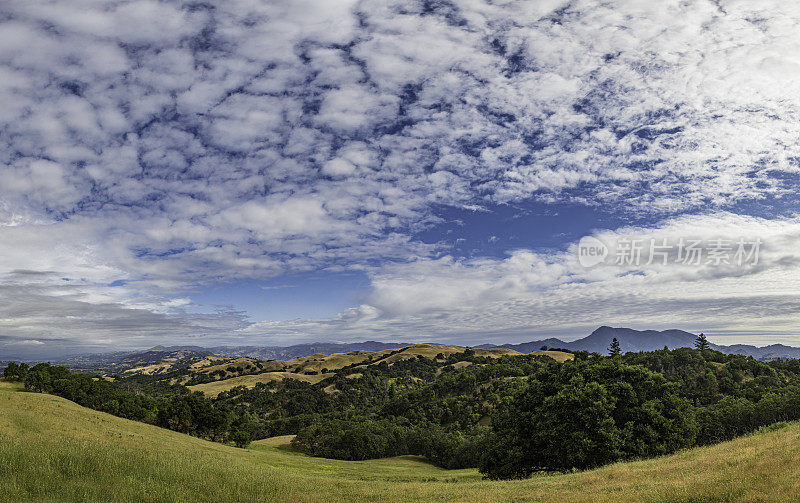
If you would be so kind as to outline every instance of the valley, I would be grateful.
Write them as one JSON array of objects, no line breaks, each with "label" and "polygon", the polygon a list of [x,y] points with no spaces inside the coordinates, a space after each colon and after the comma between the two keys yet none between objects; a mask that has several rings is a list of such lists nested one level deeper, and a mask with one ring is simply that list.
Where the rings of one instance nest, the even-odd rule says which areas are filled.
[{"label": "valley", "polygon": [[694,449],[656,459],[617,464],[575,474],[537,476],[526,480],[501,482],[485,481],[475,469],[446,470],[432,466],[420,458],[407,456],[358,462],[313,458],[294,451],[288,446],[289,436],[254,442],[249,449],[242,450],[87,409],[59,397],[22,391],[19,385],[0,381],[0,502],[36,501],[41,502],[81,501],[149,502],[210,501],[220,502],[249,501],[345,502],[352,501],[449,501],[472,502],[517,501],[580,502],[798,502],[798,467],[800,463],[800,424],[794,422],[778,430],[759,433],[713,446]]}]

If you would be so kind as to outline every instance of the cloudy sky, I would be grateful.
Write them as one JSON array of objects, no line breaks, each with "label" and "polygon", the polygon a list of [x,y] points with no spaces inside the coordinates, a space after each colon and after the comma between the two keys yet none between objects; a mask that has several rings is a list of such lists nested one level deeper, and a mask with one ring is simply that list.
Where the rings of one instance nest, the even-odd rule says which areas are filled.
[{"label": "cloudy sky", "polygon": [[[460,0],[456,1],[236,0],[213,2],[133,0],[0,1],[0,357],[148,347],[157,344],[287,344],[315,341],[517,342],[550,336],[574,339],[601,325],[705,331],[715,343],[800,343],[800,4],[783,0]],[[579,241],[588,234],[604,245],[607,257],[593,268],[581,265]],[[683,245],[692,242],[702,259],[687,262]],[[642,246],[641,257],[625,254]]]}]

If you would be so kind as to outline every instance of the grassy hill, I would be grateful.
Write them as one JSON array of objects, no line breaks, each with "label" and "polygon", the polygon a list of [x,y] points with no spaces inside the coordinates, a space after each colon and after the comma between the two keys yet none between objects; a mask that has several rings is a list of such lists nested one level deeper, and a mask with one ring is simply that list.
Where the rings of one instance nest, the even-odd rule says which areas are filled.
[{"label": "grassy hill", "polygon": [[[216,396],[220,393],[241,385],[251,388],[257,383],[265,383],[290,378],[315,384],[333,375],[332,371],[348,366],[364,367],[382,362],[391,365],[399,361],[407,360],[419,357],[434,359],[439,355],[447,356],[463,352],[466,348],[462,346],[430,344],[416,344],[402,348],[382,350],[377,352],[367,351],[353,351],[346,353],[335,353],[330,355],[316,354],[287,361],[276,361],[262,362],[263,372],[246,375],[226,376],[210,382],[187,386],[193,391],[201,391],[210,396]],[[208,374],[214,371],[221,371],[229,367],[255,365],[255,360],[243,358],[212,366],[189,368],[197,373]],[[497,358],[507,355],[515,356],[523,354],[511,349],[503,348],[479,349],[473,349],[475,356]],[[560,363],[574,358],[573,354],[559,351],[534,351],[529,354],[549,356]],[[180,382],[185,383],[188,379],[188,375]]]},{"label": "grassy hill", "polygon": [[360,462],[350,462],[308,457],[288,450],[286,437],[263,440],[245,451],[87,409],[55,396],[20,392],[18,385],[0,382],[0,502],[110,501],[114,502],[275,501],[309,502],[324,501],[508,501],[599,502],[620,501],[675,502],[800,502],[800,424],[794,423],[780,430],[756,434],[711,447],[694,449],[671,456],[646,461],[614,464],[597,470],[565,475],[540,476],[520,481],[494,482],[482,480],[475,470],[442,470],[411,456]]},{"label": "grassy hill", "polygon": [[276,381],[280,381],[284,379],[293,379],[314,384],[334,374],[326,374],[308,375],[289,372],[267,372],[259,374],[239,376],[227,379],[206,383],[188,386],[190,390],[204,392],[207,396],[214,397],[220,393],[231,389],[237,386],[244,386],[251,389],[256,383],[264,383]]}]

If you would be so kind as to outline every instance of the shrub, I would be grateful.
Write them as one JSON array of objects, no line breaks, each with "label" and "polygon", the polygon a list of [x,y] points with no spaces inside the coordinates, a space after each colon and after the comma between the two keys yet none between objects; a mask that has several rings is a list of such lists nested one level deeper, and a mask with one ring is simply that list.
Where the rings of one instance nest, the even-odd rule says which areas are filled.
[{"label": "shrub", "polygon": [[311,455],[344,460],[361,460],[394,456],[408,453],[404,428],[386,420],[361,419],[356,421],[348,420],[331,420],[314,424],[301,430],[292,442],[293,446]]}]

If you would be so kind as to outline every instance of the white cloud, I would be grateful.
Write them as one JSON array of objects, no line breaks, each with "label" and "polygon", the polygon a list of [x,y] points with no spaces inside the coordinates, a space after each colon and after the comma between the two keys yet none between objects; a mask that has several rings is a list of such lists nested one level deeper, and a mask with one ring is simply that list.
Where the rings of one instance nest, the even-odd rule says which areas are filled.
[{"label": "white cloud", "polygon": [[[426,310],[460,309],[459,304],[514,301],[536,285],[557,282],[564,264],[543,264],[536,275],[514,276],[514,258],[471,262],[431,258],[441,246],[418,242],[414,233],[437,220],[436,207],[472,208],[534,199],[555,204],[566,201],[621,211],[667,216],[706,207],[718,212],[746,200],[787,201],[797,191],[800,124],[800,5],[772,0],[757,2],[506,1],[416,2],[290,0],[266,2],[232,0],[212,6],[174,1],[31,0],[3,6],[0,39],[0,236],[14,246],[0,262],[0,273],[24,269],[86,279],[84,303],[112,301],[130,306],[138,296],[153,299],[149,306],[170,305],[169,297],[214,278],[262,278],[292,270],[390,265],[375,272],[374,303],[414,317],[420,308],[414,295],[434,296]],[[402,273],[429,280],[421,287],[405,283],[390,261],[417,257]],[[99,285],[121,279],[130,280],[124,295],[108,293]],[[451,274],[463,275],[464,291],[447,290]]]},{"label": "white cloud", "polygon": [[398,99],[394,96],[377,94],[361,86],[353,86],[331,91],[326,94],[315,120],[319,127],[325,129],[329,128],[346,134],[359,132],[396,117]]},{"label": "white cloud", "polygon": [[622,238],[676,242],[680,238],[763,240],[757,265],[715,266],[704,261],[700,266],[676,264],[673,256],[663,267],[658,260],[647,266],[647,251],[639,267],[615,265],[613,248],[609,264],[586,269],[578,264],[575,246],[564,252],[544,253],[519,249],[503,259],[422,259],[406,264],[398,264],[373,272],[371,294],[360,307],[329,320],[304,320],[251,325],[242,332],[271,342],[286,337],[357,339],[369,338],[419,340],[426,338],[478,343],[490,340],[527,340],[559,334],[582,337],[600,324],[658,328],[680,328],[711,333],[717,343],[737,343],[739,333],[750,334],[745,343],[792,342],[800,313],[800,220],[796,217],[774,221],[726,214],[676,218],[651,228],[627,228],[599,233],[597,237],[610,244]]},{"label": "white cloud", "polygon": [[44,342],[33,339],[26,339],[18,342],[16,344],[24,346],[40,346],[45,344]]}]

